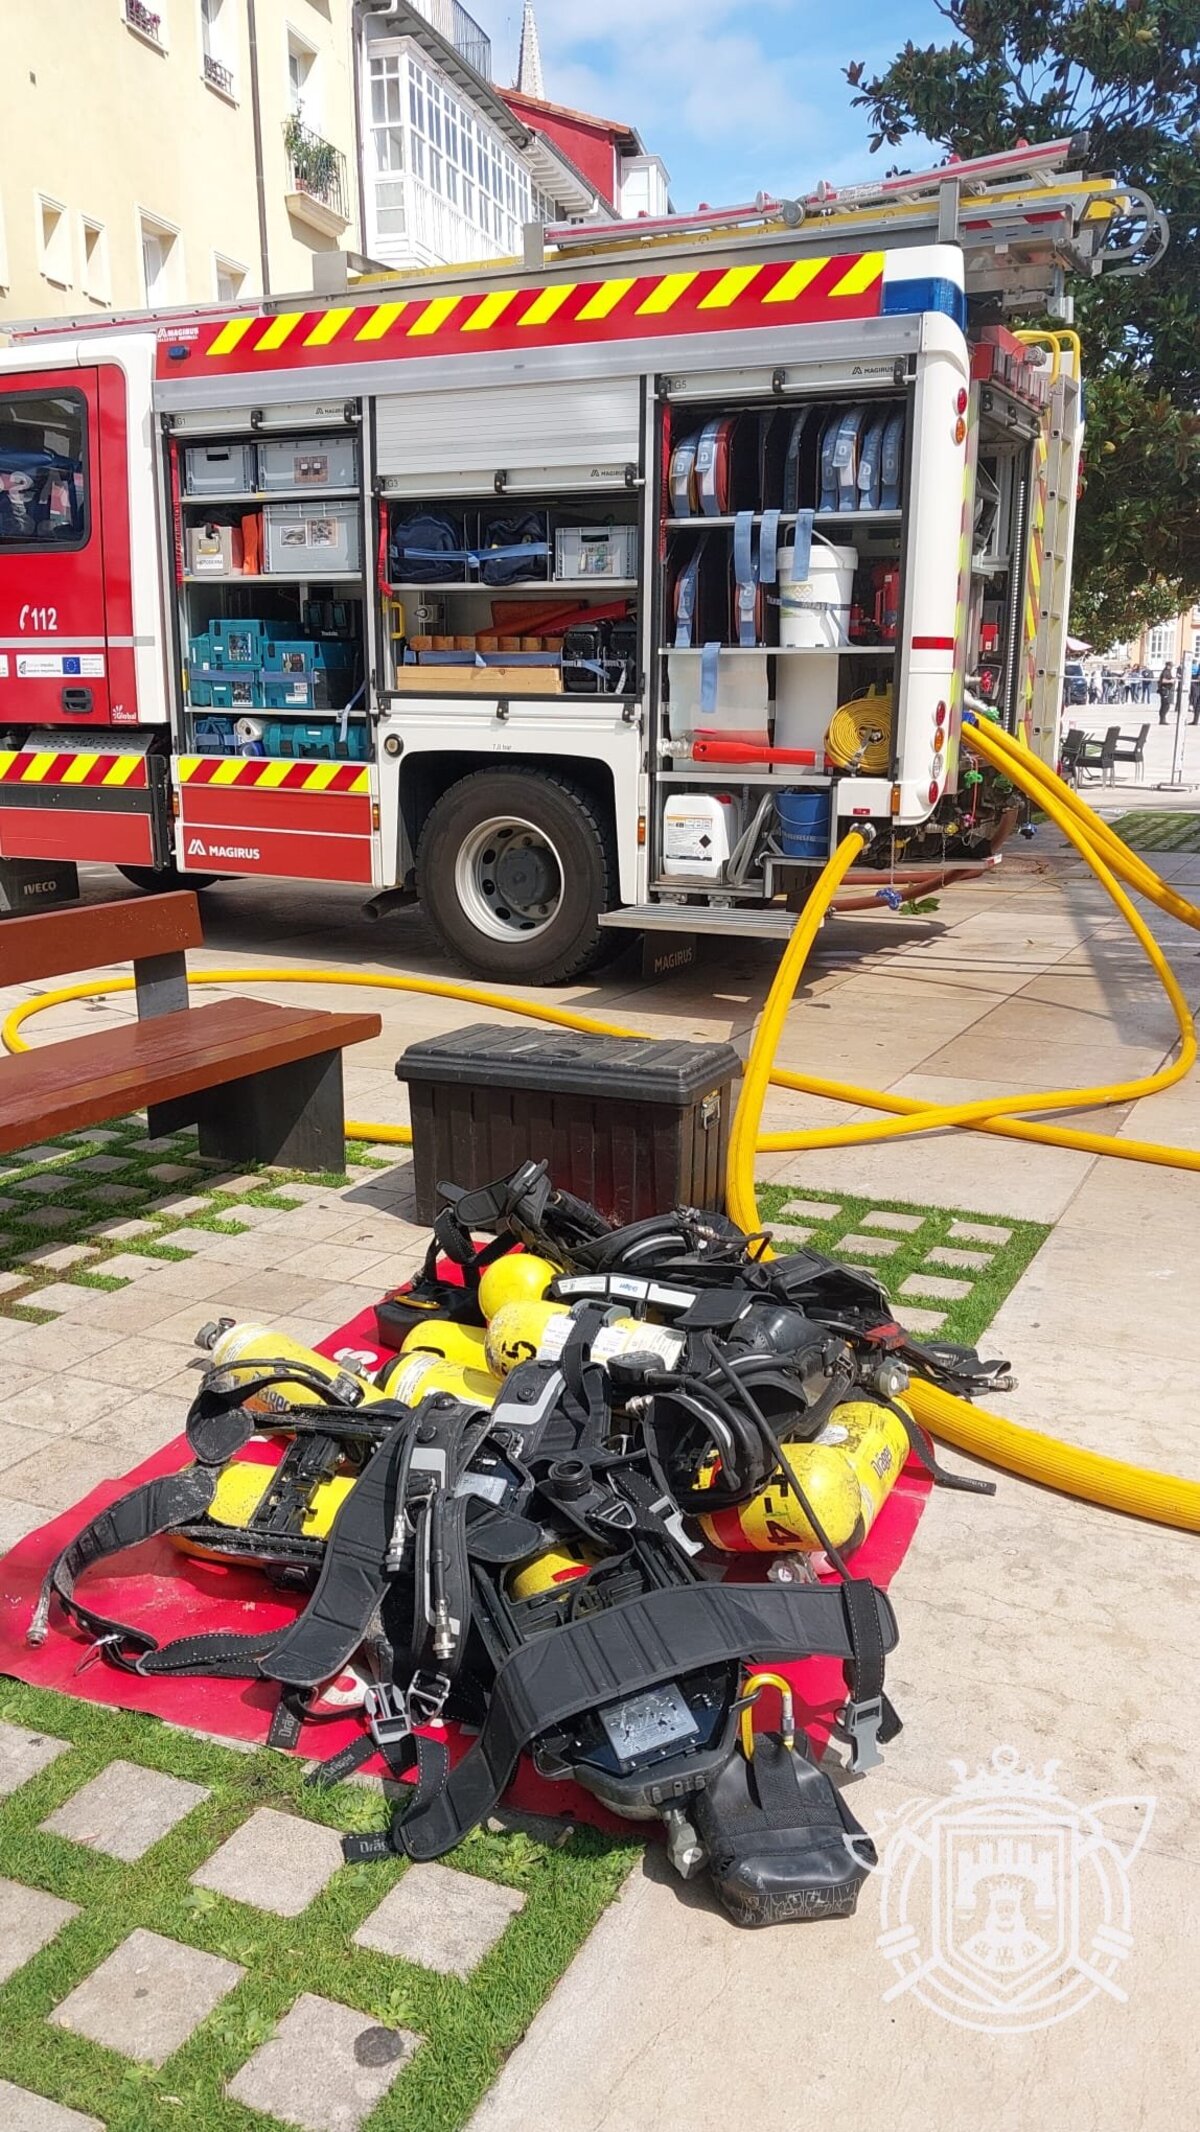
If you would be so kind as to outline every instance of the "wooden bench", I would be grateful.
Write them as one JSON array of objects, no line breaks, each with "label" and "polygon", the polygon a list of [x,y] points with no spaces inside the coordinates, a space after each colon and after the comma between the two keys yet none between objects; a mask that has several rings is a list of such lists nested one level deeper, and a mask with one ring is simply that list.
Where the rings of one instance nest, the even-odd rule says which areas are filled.
[{"label": "wooden bench", "polygon": [[307,1169],[341,1169],[345,1160],[342,1049],[380,1034],[379,1015],[334,1013],[237,997],[189,1008],[185,951],[204,942],[195,893],[180,892],[8,919],[0,927],[0,984],[26,983],[132,960],[139,1020],[0,1058],[0,1153],[146,1107],[152,1136],[197,1124],[201,1152],[237,1164],[254,1161]]}]

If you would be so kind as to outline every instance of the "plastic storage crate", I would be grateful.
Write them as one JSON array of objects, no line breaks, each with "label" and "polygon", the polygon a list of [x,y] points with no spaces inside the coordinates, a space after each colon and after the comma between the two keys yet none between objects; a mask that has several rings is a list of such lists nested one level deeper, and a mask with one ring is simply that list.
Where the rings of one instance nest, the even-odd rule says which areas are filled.
[{"label": "plastic storage crate", "polygon": [[185,490],[190,495],[253,493],[256,487],[256,447],[250,443],[189,446],[184,453]]},{"label": "plastic storage crate", "polygon": [[353,438],[343,437],[296,439],[263,439],[258,446],[259,484],[264,492],[273,490],[346,488],[356,486],[358,478],[357,448]]},{"label": "plastic storage crate", "polygon": [[619,1223],[643,1218],[679,1203],[716,1210],[723,1205],[725,1162],[732,1111],[732,1084],[742,1068],[732,1046],[538,1032],[473,1025],[408,1047],[394,1070],[409,1087],[417,1222],[433,1220],[439,1180],[475,1187],[509,1173],[526,1159],[547,1159],[555,1184],[590,1201]]},{"label": "plastic storage crate", "polygon": [[637,528],[631,525],[611,525],[598,527],[570,527],[557,529],[555,540],[555,577],[567,580],[588,579],[602,583],[611,579],[621,580],[635,578],[637,567]]},{"label": "plastic storage crate", "polygon": [[314,502],[275,503],[264,506],[265,571],[271,575],[318,580],[325,576],[358,571],[361,566],[361,529],[357,502],[330,503],[322,509]]}]

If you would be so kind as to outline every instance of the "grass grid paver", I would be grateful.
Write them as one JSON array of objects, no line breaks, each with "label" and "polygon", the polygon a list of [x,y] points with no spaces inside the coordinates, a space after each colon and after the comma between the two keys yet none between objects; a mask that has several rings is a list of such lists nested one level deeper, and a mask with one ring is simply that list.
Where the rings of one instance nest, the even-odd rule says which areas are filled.
[{"label": "grass grid paver", "polygon": [[209,1795],[204,1787],[117,1758],[45,1820],[41,1827],[51,1833],[86,1846],[129,1864],[138,1859]]},{"label": "grass grid paver", "polygon": [[310,2132],[354,2132],[377,2103],[387,2093],[423,2039],[404,2028],[390,2028],[325,1999],[305,1993],[284,2018],[273,2037],[257,2051],[230,2083],[229,2094],[255,2110],[268,2112]]},{"label": "grass grid paver", "polygon": [[1135,850],[1178,852],[1200,851],[1200,814],[1173,810],[1139,811],[1135,810],[1122,815],[1110,824],[1114,833]]},{"label": "grass grid paver", "polygon": [[7,1879],[0,1879],[0,1985],[54,1938],[67,1922],[79,1914],[78,1906],[46,1893]]},{"label": "grass grid paver", "polygon": [[6,2081],[0,2080],[0,2122],[7,2132],[106,2132],[100,2120],[90,2115],[67,2109],[27,2090],[19,2088]]},{"label": "grass grid paver", "polygon": [[[0,1875],[78,1906],[79,1912],[0,1989],[0,2080],[97,2119],[111,2132],[176,2132],[188,2123],[209,2132],[269,2132],[300,2117],[279,2117],[265,2099],[251,2106],[244,2085],[256,2056],[260,2072],[278,2033],[310,2069],[318,2006],[337,2007],[357,2062],[393,2076],[369,2112],[370,2132],[458,2132],[625,1877],[641,1844],[576,1825],[564,1841],[543,1843],[527,1833],[477,1831],[439,1872],[524,1901],[466,1980],[357,1943],[354,1937],[411,1869],[400,1857],[381,1865],[340,1865],[300,1916],[280,1917],[191,1882],[233,1833],[265,1808],[326,1832],[382,1827],[389,1811],[381,1789],[346,1784],[323,1791],[304,1784],[304,1762],[263,1749],[236,1750],[149,1719],[6,1682],[2,1721],[25,1736],[55,1733],[59,1759],[38,1769],[0,1807]],[[130,1942],[143,1950],[148,1936],[232,1967],[238,1974],[163,2064],[132,2063],[128,2030],[113,2049],[82,2032],[79,1992]],[[42,1824],[117,1756],[203,1787],[208,1796],[140,1860],[126,1864],[48,1834]],[[302,2052],[292,2042],[286,2019],[298,2006]],[[52,2018],[75,1998],[70,2030]]]},{"label": "grass grid paver", "polygon": [[525,1901],[519,1891],[502,1888],[435,1863],[413,1865],[355,1934],[355,1944],[407,1959],[422,1966],[466,1979],[502,1935]]},{"label": "grass grid paver", "polygon": [[44,1769],[66,1750],[68,1743],[65,1739],[40,1733],[0,1719],[0,1795],[9,1794]]},{"label": "grass grid paver", "polygon": [[342,1864],[340,1842],[333,1831],[265,1807],[244,1823],[192,1878],[193,1885],[287,1918],[297,1916],[315,1899]]},{"label": "grass grid paver", "polygon": [[53,2025],[84,2037],[128,2058],[159,2067],[174,2056],[223,1998],[240,1982],[245,1972],[239,1964],[140,1928],[133,1932],[53,2010],[49,2018]]}]

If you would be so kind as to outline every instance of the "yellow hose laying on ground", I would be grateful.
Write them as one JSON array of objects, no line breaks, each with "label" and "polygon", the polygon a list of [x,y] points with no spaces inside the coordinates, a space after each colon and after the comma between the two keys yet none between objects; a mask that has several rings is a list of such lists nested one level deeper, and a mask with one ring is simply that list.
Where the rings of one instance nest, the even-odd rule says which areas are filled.
[{"label": "yellow hose laying on ground", "polygon": [[[904,1397],[916,1419],[944,1442],[1023,1478],[1107,1508],[1192,1532],[1200,1532],[1200,1483],[1146,1469],[1071,1445],[993,1414],[915,1377]],[[860,835],[850,831],[824,869],[776,973],[747,1064],[741,1096],[731,1133],[727,1174],[727,1207],[734,1220],[749,1233],[760,1228],[753,1167],[756,1148],[788,1136],[759,1137],[758,1130],[775,1048],[808,951],[844,874],[863,845]],[[1090,864],[1101,865],[1085,850]]]},{"label": "yellow hose laying on ground", "polygon": [[[1041,1092],[952,1106],[938,1106],[773,1069],[774,1054],[803,966],[838,887],[863,847],[863,837],[851,831],[828,863],[792,935],[764,1006],[731,1133],[728,1176],[729,1211],[747,1231],[759,1227],[753,1169],[756,1151],[837,1146],[959,1125],[1185,1169],[1200,1169],[1200,1152],[1037,1124],[1007,1114],[1020,1110],[1045,1111],[1127,1101],[1170,1085],[1189,1070],[1197,1052],[1187,1003],[1160,949],[1118,883],[1117,874],[1171,915],[1200,930],[1200,910],[1176,895],[1060,780],[999,728],[973,726],[963,735],[969,746],[1039,802],[1091,867],[1145,949],[1175,1012],[1181,1038],[1177,1059],[1154,1075],[1087,1090]],[[1108,1459],[1005,1421],[931,1386],[918,1383],[911,1388],[916,1416],[945,1441],[1034,1481],[1156,1521],[1200,1532],[1200,1485]],[[642,1032],[572,1011],[449,981],[324,970],[257,967],[197,972],[190,984],[309,983],[393,990],[457,1000],[588,1033],[638,1037]],[[901,1114],[890,1121],[798,1134],[758,1135],[766,1089],[774,1083]],[[63,987],[22,1004],[6,1017],[0,1037],[10,1052],[29,1048],[19,1033],[24,1021],[56,1004],[134,989],[131,977]],[[410,1144],[408,1127],[349,1121],[348,1137],[385,1144]]]}]

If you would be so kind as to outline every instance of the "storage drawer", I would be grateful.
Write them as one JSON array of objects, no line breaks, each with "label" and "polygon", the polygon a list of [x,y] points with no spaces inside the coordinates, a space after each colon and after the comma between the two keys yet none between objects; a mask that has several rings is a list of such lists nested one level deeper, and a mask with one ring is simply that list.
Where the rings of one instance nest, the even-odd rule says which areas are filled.
[{"label": "storage drawer", "polygon": [[249,493],[256,488],[256,448],[252,443],[189,446],[184,453],[186,492],[192,495]]},{"label": "storage drawer", "polygon": [[358,476],[357,446],[351,437],[263,440],[258,447],[259,482],[262,490],[343,488],[357,485]]},{"label": "storage drawer", "polygon": [[271,504],[264,507],[265,535],[265,567],[268,574],[318,580],[324,575],[358,571],[361,566],[361,531],[356,503],[331,504],[322,511],[304,502]]}]

